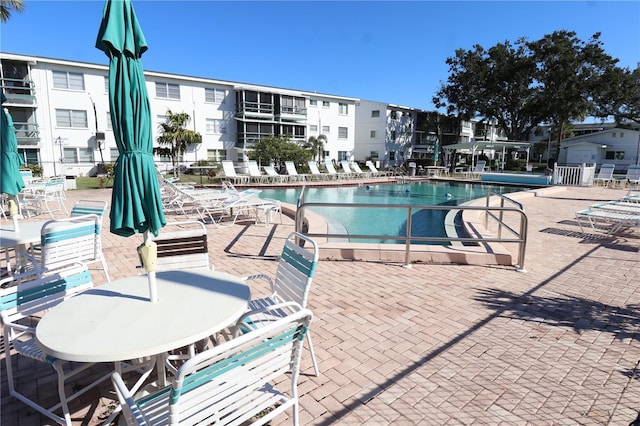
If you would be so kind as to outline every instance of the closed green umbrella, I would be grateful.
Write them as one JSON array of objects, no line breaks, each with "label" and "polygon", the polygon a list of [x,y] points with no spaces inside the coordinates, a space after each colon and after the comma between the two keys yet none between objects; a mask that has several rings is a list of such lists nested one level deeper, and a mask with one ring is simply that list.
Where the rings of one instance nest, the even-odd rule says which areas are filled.
[{"label": "closed green umbrella", "polygon": [[[24,163],[18,152],[17,140],[14,125],[11,116],[2,108],[0,117],[0,192],[15,196],[24,188],[25,184],[18,170]],[[6,96],[1,93],[1,103],[4,104],[6,100]]]},{"label": "closed green umbrella", "polygon": [[[109,59],[109,96],[112,127],[120,155],[116,163],[110,215],[110,231],[115,234],[127,237],[137,233],[145,232],[145,242],[150,240],[150,232],[157,237],[159,229],[167,223],[163,211],[160,189],[152,153],[153,149],[152,124],[149,102],[141,60],[141,56],[147,49],[147,45],[130,0],[106,0],[102,20],[95,47],[105,52]],[[157,299],[151,282],[154,277],[150,273],[151,300]]]},{"label": "closed green umbrella", "polygon": [[[9,203],[9,207],[15,229],[18,230],[18,205],[16,201],[17,196],[24,187],[24,182],[18,170],[24,163],[18,152],[17,141],[13,121],[10,115],[0,106],[0,139],[0,193],[5,193],[11,196]],[[1,94],[1,105],[7,100],[5,95]]]}]

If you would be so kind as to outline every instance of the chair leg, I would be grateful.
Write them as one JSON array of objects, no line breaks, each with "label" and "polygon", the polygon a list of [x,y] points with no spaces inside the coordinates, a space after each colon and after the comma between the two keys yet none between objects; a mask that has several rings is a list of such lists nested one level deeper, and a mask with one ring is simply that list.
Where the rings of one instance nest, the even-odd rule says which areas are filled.
[{"label": "chair leg", "polygon": [[310,353],[312,358],[313,368],[314,366],[315,375],[317,378],[320,374],[320,373],[316,358],[315,353],[312,342],[310,333],[308,332],[306,338],[307,336],[307,340],[309,347]]}]

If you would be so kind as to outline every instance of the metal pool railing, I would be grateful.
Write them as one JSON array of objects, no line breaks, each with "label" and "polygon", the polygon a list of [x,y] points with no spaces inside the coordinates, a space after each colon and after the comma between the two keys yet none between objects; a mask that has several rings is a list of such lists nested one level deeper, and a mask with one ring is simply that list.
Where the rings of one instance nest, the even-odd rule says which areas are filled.
[{"label": "metal pool railing", "polygon": [[[500,243],[518,243],[518,260],[515,266],[517,271],[525,272],[524,266],[527,236],[528,219],[521,204],[503,195],[495,193],[488,193],[486,205],[464,205],[454,206],[395,204],[345,203],[304,202],[304,186],[299,197],[295,217],[295,228],[297,232],[301,232],[310,237],[328,238],[392,240],[400,240],[405,242],[405,266],[410,267],[411,263],[411,242],[455,242],[480,244],[493,242]],[[305,216],[305,209],[314,207],[348,208],[365,209],[373,208],[398,209],[406,211],[406,230],[404,235],[366,234],[347,234],[334,232],[318,233],[304,232],[303,227]],[[482,211],[486,215],[484,224],[487,229],[489,219],[496,221],[498,225],[498,230],[496,238],[477,234],[473,236],[463,237],[442,236],[432,237],[425,237],[411,236],[412,220],[413,213],[420,210],[473,211]],[[519,230],[504,221],[504,212],[511,212],[519,216]],[[497,196],[500,200],[500,206],[489,205],[491,196]],[[514,236],[510,238],[502,237],[503,229],[508,231]],[[505,206],[506,201],[513,206]]]}]

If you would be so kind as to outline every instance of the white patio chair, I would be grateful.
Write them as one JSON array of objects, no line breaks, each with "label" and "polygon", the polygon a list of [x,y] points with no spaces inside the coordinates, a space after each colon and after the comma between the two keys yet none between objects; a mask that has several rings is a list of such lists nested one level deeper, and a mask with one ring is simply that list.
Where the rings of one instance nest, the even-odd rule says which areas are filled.
[{"label": "white patio chair", "polygon": [[615,164],[603,164],[600,169],[597,176],[593,180],[596,185],[600,182],[602,183],[604,187],[608,187],[610,183],[614,181],[613,174],[615,170]]},{"label": "white patio chair", "polygon": [[472,178],[480,178],[484,172],[486,164],[486,160],[478,160],[475,165],[475,166],[472,170],[467,173],[467,177]]},{"label": "white patio chair", "polygon": [[348,178],[353,178],[357,177],[356,173],[355,173],[351,170],[349,162],[345,160],[340,161],[340,163],[343,170],[343,175]]},{"label": "white patio chair", "polygon": [[640,166],[636,165],[629,165],[625,177],[621,179],[620,184],[624,186],[629,183],[629,187],[632,188],[635,186],[635,188],[640,188]]},{"label": "white patio chair", "polygon": [[[76,398],[109,377],[105,375],[86,385],[84,381],[76,380],[78,374],[90,368],[93,364],[72,363],[49,356],[42,352],[36,341],[33,315],[40,314],[52,308],[67,298],[93,287],[90,273],[84,264],[76,263],[57,270],[47,271],[44,276],[37,270],[0,280],[0,317],[4,331],[4,347],[9,395],[28,405],[42,414],[63,425],[71,426],[72,422],[68,407],[68,401]],[[21,375],[18,381],[16,374],[20,356],[51,365],[56,372],[59,402],[52,406],[44,407],[43,402],[32,399],[19,388],[31,375]],[[73,388],[64,384],[73,378]],[[47,379],[41,377],[35,377],[39,384]],[[78,389],[80,382],[82,387]]]},{"label": "white patio chair", "polygon": [[275,170],[274,166],[263,166],[263,168],[268,177],[271,182],[276,182],[280,183],[286,181],[288,177],[286,176],[281,175]]},{"label": "white patio chair", "polygon": [[75,202],[72,208],[70,213],[70,217],[83,216],[81,215],[93,214],[97,215],[102,221],[107,209],[107,202],[102,200],[81,199]]},{"label": "white patio chair", "polygon": [[576,212],[575,217],[582,233],[585,233],[581,219],[586,219],[593,230],[597,232],[597,229],[608,225],[607,235],[613,235],[619,231],[622,227],[629,227],[640,226],[640,215],[634,214],[614,212],[601,209],[588,209]]},{"label": "white patio chair", "polygon": [[234,184],[245,184],[249,182],[249,175],[241,175],[236,173],[234,165],[232,161],[228,160],[222,161],[223,172],[226,178],[232,180]]},{"label": "white patio chair", "polygon": [[207,233],[205,225],[201,222],[192,220],[193,221],[185,221],[171,222],[166,224],[159,235],[153,239],[157,246],[157,252],[156,271],[162,271],[184,269],[205,269],[214,270],[214,265],[210,262],[208,248]]},{"label": "white patio chair", "polygon": [[[112,380],[117,395],[123,409],[123,414],[127,425],[173,425],[218,424],[223,425],[268,424],[272,419],[289,409],[293,408],[293,425],[299,425],[299,406],[297,386],[302,345],[312,320],[312,313],[308,310],[301,310],[261,328],[252,331],[194,356],[179,368],[169,387],[136,400],[118,373],[113,373]],[[289,387],[287,391],[275,389],[273,382],[283,387],[288,381]]]},{"label": "white patio chair", "polygon": [[372,174],[372,176],[377,176],[375,177],[382,176],[388,176],[390,173],[386,171],[382,171],[377,169],[371,160],[367,160],[365,164],[369,169]]},{"label": "white patio chair", "polygon": [[[293,232],[288,237],[283,248],[274,279],[262,273],[244,277],[245,281],[260,279],[265,280],[270,286],[271,294],[264,298],[251,300],[249,304],[249,311],[239,322],[239,326],[244,330],[262,327],[286,315],[299,308],[306,308],[308,300],[309,292],[318,261],[319,251],[317,243],[312,239],[300,233]],[[320,374],[310,334],[308,332],[307,340],[316,376]],[[237,334],[238,326],[231,333]]]},{"label": "white patio chair", "polygon": [[66,195],[65,196],[64,178],[59,176],[50,178],[41,184],[34,184],[25,188],[21,193],[21,202],[23,205],[23,211],[28,213],[29,216],[32,211],[36,216],[46,211],[52,219],[55,218],[54,213],[60,211],[68,215],[69,213],[65,205]]},{"label": "white patio chair", "polygon": [[89,214],[70,218],[48,221],[41,228],[41,255],[39,260],[31,256],[32,261],[37,264],[36,268],[43,269],[50,269],[57,268],[78,262],[91,263],[100,262],[107,282],[110,281],[106,260],[102,251],[101,234],[101,220],[96,214]]}]

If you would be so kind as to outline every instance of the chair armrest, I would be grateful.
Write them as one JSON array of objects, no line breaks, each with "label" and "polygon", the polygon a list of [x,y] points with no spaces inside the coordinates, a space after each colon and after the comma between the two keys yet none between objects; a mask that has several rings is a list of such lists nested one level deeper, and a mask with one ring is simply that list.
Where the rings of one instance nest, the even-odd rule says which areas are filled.
[{"label": "chair armrest", "polygon": [[265,274],[256,274],[248,276],[239,278],[244,281],[262,279],[268,282],[271,289],[273,289],[273,281],[271,277]]},{"label": "chair armrest", "polygon": [[250,319],[251,316],[272,311],[276,311],[281,310],[284,308],[291,308],[293,312],[299,311],[303,309],[301,305],[296,302],[292,301],[285,302],[279,303],[265,307],[251,310],[246,312],[237,320],[235,325],[230,328],[231,335],[234,337],[237,337],[243,329],[248,330],[253,328],[251,324],[247,319]]}]

